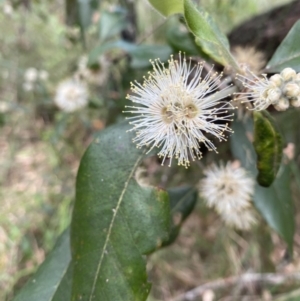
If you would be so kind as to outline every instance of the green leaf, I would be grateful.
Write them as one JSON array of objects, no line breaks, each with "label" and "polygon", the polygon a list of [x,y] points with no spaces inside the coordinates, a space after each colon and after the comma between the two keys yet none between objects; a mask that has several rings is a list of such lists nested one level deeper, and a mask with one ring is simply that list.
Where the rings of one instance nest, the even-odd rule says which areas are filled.
[{"label": "green leaf", "polygon": [[135,170],[144,156],[144,152],[139,149],[132,143],[133,133],[127,131],[130,125],[122,123],[100,132],[83,157],[78,172],[76,188],[76,198],[71,226],[71,241],[74,270],[73,274],[72,301],[100,300],[111,301],[141,301],[146,300],[151,286],[147,281],[146,264],[143,254],[148,254],[160,246],[169,237],[170,213],[168,195],[164,190],[140,187],[134,179]]},{"label": "green leaf", "polygon": [[159,11],[162,15],[167,16],[169,16],[178,13],[182,13],[183,11],[183,0],[162,0],[164,1],[158,0],[149,0],[149,1],[155,9]]},{"label": "green leaf", "polygon": [[169,46],[165,45],[136,45],[135,48],[130,51],[129,52],[131,56],[132,59],[130,65],[133,68],[143,68],[151,66],[151,64],[149,60],[152,60],[158,58],[163,62],[167,61],[172,53],[172,49]]},{"label": "green leaf", "polygon": [[130,66],[133,68],[145,68],[151,66],[150,59],[160,58],[162,62],[163,61],[167,61],[172,53],[172,49],[166,45],[138,45],[120,40],[119,41],[101,44],[94,48],[89,55],[89,59],[88,64],[90,66],[97,64],[99,56],[104,53],[113,49],[121,49],[128,53],[131,57]]},{"label": "green leaf", "polygon": [[101,13],[101,17],[99,21],[99,35],[101,42],[102,42],[110,38],[115,36],[121,32],[126,26],[126,22],[125,18],[126,16],[124,12],[125,11],[118,11],[110,12],[106,11],[102,11]]},{"label": "green leaf", "polygon": [[281,136],[278,131],[277,126],[274,120],[267,111],[263,111],[259,112],[254,112],[254,140],[253,144],[257,155],[257,167],[258,171],[257,180],[261,186],[268,187],[272,184],[275,179],[281,163],[283,147],[282,142]]},{"label": "green leaf", "polygon": [[73,266],[71,261],[66,272],[59,285],[56,290],[55,294],[52,300],[50,301],[70,301],[71,299],[72,278],[73,272]]},{"label": "green leaf", "polygon": [[82,30],[86,30],[90,25],[91,23],[92,17],[94,10],[98,7],[99,1],[95,0],[77,0],[78,5],[79,17],[79,23],[82,29]]},{"label": "green leaf", "polygon": [[171,230],[169,239],[165,241],[163,245],[166,246],[174,242],[178,235],[181,227],[183,223],[193,210],[197,201],[198,195],[197,190],[193,188],[188,186],[178,187],[170,189],[168,191],[170,199],[171,215]]},{"label": "green leaf", "polygon": [[66,230],[61,236],[58,240],[53,250],[47,257],[38,270],[28,282],[22,289],[19,294],[15,297],[13,301],[40,301],[42,300],[53,301],[58,288],[67,271],[71,258],[69,242],[69,230]]},{"label": "green leaf", "polygon": [[[253,199],[256,207],[260,212],[270,227],[272,227],[286,242],[291,252],[293,245],[293,238],[295,229],[294,222],[295,224],[294,218],[293,201],[291,196],[290,183],[290,170],[289,166],[282,164],[276,179],[270,187],[266,188],[256,185],[254,197]],[[253,137],[253,124],[252,120],[248,118],[247,120],[241,121],[234,120],[231,126],[235,133],[230,138],[232,152],[235,158],[239,159],[243,167],[246,168],[254,178],[257,174],[257,170],[255,166],[256,159],[256,155],[253,144],[250,142],[249,137]]]},{"label": "green leaf", "polygon": [[243,167],[247,169],[251,173],[254,178],[257,174],[256,163],[256,154],[253,145],[250,141],[249,138],[253,137],[253,124],[252,119],[249,118],[243,121],[235,119],[231,124],[231,127],[234,132],[230,137],[231,150],[234,157],[240,161]]},{"label": "green leaf", "polygon": [[299,36],[300,28],[300,20],[298,20],[291,29],[288,34],[279,46],[275,52],[271,59],[267,64],[266,71],[272,73],[277,72],[281,72],[283,68],[289,67],[293,68],[298,72],[300,72],[300,47],[299,49],[300,41],[300,34]]},{"label": "green leaf", "polygon": [[229,43],[226,36],[222,33],[216,24],[211,17],[203,8],[199,7],[197,9],[191,0],[184,0],[184,15],[187,24],[189,28],[196,38],[196,42],[203,50],[207,54],[216,61],[225,66],[229,65],[237,71],[239,70],[239,67],[233,56],[231,54],[229,48]]},{"label": "green leaf", "polygon": [[187,55],[199,55],[199,53],[202,57],[206,56],[198,45],[196,45],[194,37],[189,31],[181,30],[180,27],[185,25],[180,24],[179,20],[173,16],[168,23],[168,26],[166,32],[166,39],[169,45],[173,48],[174,52],[178,52],[181,51],[185,53]]},{"label": "green leaf", "polygon": [[277,177],[273,184],[269,188],[265,188],[258,185],[255,190],[254,201],[257,208],[262,214],[266,220],[269,226],[273,228],[276,232],[280,234],[282,238],[286,241],[291,255],[292,255],[293,243],[293,238],[295,230],[294,209],[292,197],[290,187],[290,174],[291,174],[289,165],[282,164],[282,168],[281,168]]}]

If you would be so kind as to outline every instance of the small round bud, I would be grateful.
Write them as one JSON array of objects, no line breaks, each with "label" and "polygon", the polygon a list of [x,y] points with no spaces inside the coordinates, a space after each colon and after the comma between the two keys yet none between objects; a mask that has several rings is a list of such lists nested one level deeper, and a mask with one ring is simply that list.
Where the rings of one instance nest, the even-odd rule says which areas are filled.
[{"label": "small round bud", "polygon": [[282,94],[281,89],[277,88],[272,88],[268,90],[267,91],[267,97],[272,104],[273,102],[273,104],[278,102]]},{"label": "small round bud", "polygon": [[295,83],[296,81],[299,85],[300,83],[300,73],[297,73],[295,80]]},{"label": "small round bud", "polygon": [[290,82],[286,84],[283,89],[283,93],[284,93],[286,97],[290,98],[294,98],[298,96],[300,92],[300,88],[298,84],[293,82]]},{"label": "small round bud", "polygon": [[296,73],[294,69],[290,68],[286,68],[282,70],[280,74],[283,80],[286,81],[294,80],[296,77]]},{"label": "small round bud", "polygon": [[284,111],[289,108],[289,101],[285,98],[281,98],[275,106],[274,104],[274,108],[278,111]]},{"label": "small round bud", "polygon": [[279,75],[281,74],[276,74],[272,76],[269,79],[269,81],[273,84],[278,87],[280,87],[283,81],[281,76]]},{"label": "small round bud", "polygon": [[300,96],[298,96],[297,99],[291,100],[291,102],[290,102],[292,106],[296,107],[300,107]]}]

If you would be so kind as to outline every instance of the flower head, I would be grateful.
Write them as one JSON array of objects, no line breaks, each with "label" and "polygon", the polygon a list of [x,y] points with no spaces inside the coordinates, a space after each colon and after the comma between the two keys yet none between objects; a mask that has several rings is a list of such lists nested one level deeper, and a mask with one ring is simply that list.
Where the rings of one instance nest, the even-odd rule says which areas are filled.
[{"label": "flower head", "polygon": [[266,63],[265,57],[264,53],[258,50],[254,47],[249,47],[235,46],[232,51],[234,56],[242,68],[248,68],[253,71],[256,74],[260,73],[261,69],[262,70]]},{"label": "flower head", "polygon": [[62,110],[66,112],[72,112],[81,108],[87,105],[88,101],[88,92],[85,84],[79,80],[73,79],[67,79],[59,84],[57,88],[56,93],[54,100],[55,104]]},{"label": "flower head", "polygon": [[270,105],[278,102],[280,98],[282,93],[280,88],[273,82],[268,79],[264,73],[261,77],[256,76],[254,73],[250,72],[248,76],[237,75],[237,79],[241,81],[243,85],[246,89],[246,92],[235,93],[238,95],[238,99],[244,102],[251,102],[254,108],[252,109],[258,111],[266,109]]},{"label": "flower head", "polygon": [[206,76],[202,79],[203,64],[199,63],[196,67],[191,65],[191,59],[187,63],[186,59],[179,54],[179,60],[169,59],[167,68],[159,59],[152,62],[153,67],[153,71],[149,73],[149,77],[144,79],[143,85],[137,82],[131,84],[131,89],[133,94],[126,97],[138,105],[136,106],[125,106],[131,109],[125,112],[136,115],[128,118],[133,126],[132,130],[137,131],[137,136],[132,140],[137,143],[137,147],[150,146],[150,151],[155,147],[161,148],[158,155],[163,158],[162,165],[166,158],[170,158],[170,164],[174,157],[178,160],[178,164],[187,167],[189,164],[189,156],[193,160],[201,158],[200,143],[202,143],[210,150],[216,151],[216,148],[212,141],[205,135],[210,134],[221,140],[226,140],[224,132],[232,132],[228,125],[233,114],[229,114],[228,110],[233,108],[230,102],[221,100],[230,94],[223,90],[217,92],[221,82],[220,80],[221,76],[210,70]]},{"label": "flower head", "polygon": [[212,207],[216,210],[227,225],[242,229],[249,229],[256,221],[251,204],[251,199],[254,192],[254,180],[248,176],[245,169],[239,167],[239,163],[236,161],[234,162],[228,162],[226,166],[222,165],[221,166],[213,165],[204,171],[205,177],[200,183],[200,194],[204,199],[208,207]]},{"label": "flower head", "polygon": [[236,98],[244,102],[251,102],[253,105],[253,109],[258,111],[263,110],[274,104],[274,108],[279,111],[284,111],[291,105],[295,107],[300,107],[300,73],[297,74],[292,68],[284,68],[280,74],[275,74],[268,79],[264,73],[260,78],[250,71],[248,71],[246,76],[241,75],[237,75],[237,79],[241,81],[246,90],[245,92],[235,93],[239,96]]}]

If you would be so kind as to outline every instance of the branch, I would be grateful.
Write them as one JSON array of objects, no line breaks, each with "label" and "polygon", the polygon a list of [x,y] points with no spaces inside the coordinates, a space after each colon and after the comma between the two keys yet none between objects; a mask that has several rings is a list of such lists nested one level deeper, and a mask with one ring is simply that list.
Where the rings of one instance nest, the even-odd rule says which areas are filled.
[{"label": "branch", "polygon": [[257,273],[248,273],[238,276],[234,276],[227,278],[223,279],[219,279],[199,286],[170,300],[171,301],[191,301],[195,300],[202,295],[207,289],[214,290],[225,288],[227,288],[230,286],[239,285],[246,286],[248,285],[263,284],[280,285],[290,281],[300,281],[300,272],[297,273],[289,274],[283,274],[267,273],[263,274]]}]

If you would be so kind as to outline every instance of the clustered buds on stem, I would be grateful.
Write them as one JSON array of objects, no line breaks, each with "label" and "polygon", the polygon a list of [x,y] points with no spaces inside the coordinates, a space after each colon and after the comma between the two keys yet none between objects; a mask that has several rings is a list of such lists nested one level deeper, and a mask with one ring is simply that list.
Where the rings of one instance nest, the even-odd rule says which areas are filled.
[{"label": "clustered buds on stem", "polygon": [[295,107],[300,107],[300,73],[296,73],[292,68],[284,68],[280,74],[275,74],[268,79],[265,74],[259,77],[249,71],[250,76],[237,75],[237,79],[241,81],[246,90],[245,92],[236,93],[236,100],[240,100],[243,102],[251,102],[253,105],[253,110],[257,110],[257,111],[265,109],[271,105],[273,105],[276,110],[281,111],[285,111],[291,105]]},{"label": "clustered buds on stem", "polygon": [[[155,147],[160,148],[158,156],[162,158],[162,165],[168,158],[171,166],[172,159],[177,159],[179,165],[190,166],[190,160],[201,159],[202,155],[200,148],[204,144],[208,150],[218,151],[212,140],[212,136],[221,141],[226,141],[226,133],[232,133],[229,124],[234,114],[229,112],[234,108],[227,98],[230,94],[230,90],[220,74],[214,72],[212,67],[206,71],[206,76],[202,75],[205,68],[204,62],[193,65],[191,60],[186,60],[185,55],[179,54],[179,59],[174,59],[172,55],[167,67],[159,59],[151,61],[153,68],[142,84],[136,81],[130,84],[132,93],[126,97],[136,105],[126,106],[126,113],[131,113],[130,124],[134,127],[129,131],[136,131],[136,136],[133,140],[139,148],[147,145],[149,152]],[[250,71],[246,71],[246,75],[237,75],[236,79],[242,82],[245,91],[235,93],[235,100],[252,104],[250,110],[263,110],[272,105],[279,111],[286,110],[289,106],[300,107],[300,73],[296,73],[292,68],[286,68],[279,74],[275,74],[269,78],[264,74],[259,77]]]}]

